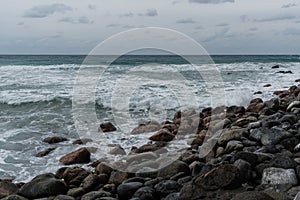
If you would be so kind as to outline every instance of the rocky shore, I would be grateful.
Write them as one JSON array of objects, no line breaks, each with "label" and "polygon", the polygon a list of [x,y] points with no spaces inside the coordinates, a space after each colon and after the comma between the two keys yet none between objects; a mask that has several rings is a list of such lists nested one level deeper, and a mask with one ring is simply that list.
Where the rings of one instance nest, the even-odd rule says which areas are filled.
[{"label": "rocky shore", "polygon": [[[190,111],[185,114],[179,111],[175,115],[173,120],[160,123],[156,122],[150,122],[146,124],[142,124],[134,129],[131,134],[141,134],[147,132],[153,132],[149,143],[138,148],[133,147],[128,156],[121,146],[115,147],[109,154],[127,156],[125,165],[139,160],[155,159],[164,147],[175,138],[180,139],[179,128],[186,132],[196,129],[195,137],[190,143],[190,148],[180,154],[182,155],[170,165],[160,168],[159,162],[149,162],[149,166],[160,170],[149,173],[133,173],[119,170],[106,163],[103,159],[90,163],[93,150],[83,147],[60,158],[60,162],[67,166],[60,169],[54,174],[50,173],[39,175],[27,183],[15,183],[10,180],[0,180],[0,198],[7,200],[25,200],[29,199],[58,200],[80,199],[85,200],[155,200],[159,199],[168,200],[187,200],[206,199],[237,200],[242,198],[246,200],[281,200],[300,199],[300,86],[292,86],[287,90],[273,92],[277,97],[264,102],[261,98],[253,99],[247,107],[237,106],[210,108],[203,109],[201,113]],[[204,157],[199,156],[199,149],[207,138],[216,139],[215,144],[212,150]],[[109,132],[117,130],[112,123],[102,123],[99,128],[101,132]],[[44,142],[51,144],[65,141],[64,137],[45,138]],[[70,164],[89,163],[93,170],[89,170],[79,167],[68,167]],[[51,148],[37,154],[37,156],[46,156],[56,149]],[[73,144],[79,145],[88,143],[90,139],[75,140]],[[218,133],[217,139],[213,136]]]}]

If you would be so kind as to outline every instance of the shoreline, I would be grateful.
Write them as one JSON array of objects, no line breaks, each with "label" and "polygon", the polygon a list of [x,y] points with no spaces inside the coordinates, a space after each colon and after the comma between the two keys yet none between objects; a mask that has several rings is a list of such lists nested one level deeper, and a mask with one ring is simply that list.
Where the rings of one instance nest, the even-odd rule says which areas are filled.
[{"label": "shoreline", "polygon": [[[116,170],[101,160],[90,164],[95,169],[91,171],[78,167],[68,167],[67,165],[75,163],[89,163],[91,154],[90,149],[82,148],[63,157],[59,160],[67,166],[60,169],[55,174],[46,174],[38,176],[28,183],[13,183],[9,180],[1,180],[0,185],[0,198],[9,199],[35,199],[39,198],[52,199],[129,199],[133,197],[137,199],[217,199],[237,199],[241,198],[250,199],[293,199],[300,190],[299,184],[300,176],[300,134],[297,129],[300,125],[300,86],[292,86],[287,90],[273,92],[277,97],[263,102],[260,98],[253,99],[247,107],[239,106],[221,107],[213,109],[206,108],[200,113],[191,112],[187,116],[200,116],[198,125],[192,120],[182,119],[180,111],[175,114],[173,121],[161,123],[151,123],[140,126],[133,130],[136,135],[145,132],[156,132],[150,138],[154,143],[146,144],[138,148],[132,148],[131,155],[134,159],[127,162],[139,161],[137,159],[156,158],[155,154],[177,136],[178,128],[184,126],[187,130],[192,127],[197,129],[196,137],[191,143],[191,147],[181,155],[178,160],[154,173],[129,173]],[[211,135],[207,130],[211,125],[218,126],[209,120],[214,118],[210,113],[216,113],[223,116],[223,127],[214,129],[222,131],[213,149],[205,158],[200,158],[197,150],[202,144],[206,135]],[[108,122],[99,126],[103,132],[110,132],[115,130],[114,126]],[[115,147],[111,154],[120,155],[126,154],[121,147]],[[48,138],[46,142],[51,144],[64,141],[64,138]],[[39,155],[44,157],[53,150],[49,149]],[[74,143],[80,144],[86,142],[78,140]]]}]

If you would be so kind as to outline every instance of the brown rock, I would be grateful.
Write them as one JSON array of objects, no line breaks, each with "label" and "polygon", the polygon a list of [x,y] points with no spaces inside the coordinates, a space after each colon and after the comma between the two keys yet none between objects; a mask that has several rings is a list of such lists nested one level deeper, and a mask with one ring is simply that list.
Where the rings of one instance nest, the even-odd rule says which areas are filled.
[{"label": "brown rock", "polygon": [[152,152],[156,151],[164,147],[165,145],[166,147],[166,143],[164,142],[157,142],[153,144],[148,144],[142,145],[142,146],[138,148],[138,150],[140,153],[149,152],[149,151]]},{"label": "brown rock", "polygon": [[18,188],[14,183],[7,181],[0,181],[0,198],[3,198],[7,196],[18,192]]},{"label": "brown rock", "polygon": [[49,148],[36,154],[36,157],[43,157],[47,155],[52,152],[52,151],[56,149],[57,148]]},{"label": "brown rock", "polygon": [[186,176],[190,174],[190,170],[189,166],[185,163],[181,161],[177,160],[172,163],[171,163],[167,166],[159,170],[158,175],[158,177],[169,178],[179,173],[179,172],[183,172]]},{"label": "brown rock", "polygon": [[110,175],[113,170],[111,166],[110,166],[106,163],[104,162],[102,162],[98,164],[96,168],[96,173],[99,174],[105,174]]},{"label": "brown rock", "polygon": [[108,154],[115,155],[126,155],[126,154],[125,150],[121,147],[119,146],[117,146],[115,147],[108,152]]},{"label": "brown rock", "polygon": [[166,129],[162,129],[160,130],[150,137],[149,140],[156,141],[162,141],[167,142],[173,140],[173,138],[176,136],[170,132],[170,131]]},{"label": "brown rock", "polygon": [[115,126],[110,122],[103,122],[105,123],[101,123],[99,129],[98,127],[98,132],[112,132],[117,130]]},{"label": "brown rock", "polygon": [[127,172],[117,171],[113,171],[110,176],[108,183],[112,183],[116,185],[119,185],[129,177],[127,176],[129,176]]},{"label": "brown rock", "polygon": [[159,130],[161,126],[158,122],[154,121],[149,121],[149,122],[145,124],[141,124],[137,127],[132,130],[131,133],[132,134],[139,134],[143,133],[154,132]]},{"label": "brown rock", "polygon": [[246,111],[249,112],[253,112],[258,113],[265,107],[265,103],[252,103],[247,107]]},{"label": "brown rock", "polygon": [[90,162],[90,152],[86,149],[88,148],[81,148],[77,150],[62,157],[59,161],[65,165],[69,165],[79,163],[86,163]]},{"label": "brown rock", "polygon": [[64,171],[63,176],[64,181],[70,186],[75,186],[79,187],[82,182],[82,181],[91,173],[82,168],[76,167],[72,167],[74,168],[69,168]]},{"label": "brown rock", "polygon": [[73,145],[80,145],[85,144],[89,142],[92,142],[94,140],[86,138],[81,138],[83,139],[78,139],[72,142]]},{"label": "brown rock", "polygon": [[51,144],[63,142],[69,140],[67,138],[61,137],[48,137],[44,139],[43,142]]},{"label": "brown rock", "polygon": [[234,200],[242,200],[240,199],[247,200],[274,200],[274,199],[265,193],[257,191],[247,191],[249,192],[245,192],[238,194],[231,199]]},{"label": "brown rock", "polygon": [[266,84],[262,87],[271,87],[273,85],[269,84]]}]

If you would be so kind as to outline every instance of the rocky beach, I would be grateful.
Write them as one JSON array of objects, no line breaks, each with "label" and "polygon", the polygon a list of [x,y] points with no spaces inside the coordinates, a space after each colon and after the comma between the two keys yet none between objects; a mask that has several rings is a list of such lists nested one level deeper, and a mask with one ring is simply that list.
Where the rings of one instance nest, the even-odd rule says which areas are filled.
[{"label": "rocky beach", "polygon": [[[287,90],[274,91],[276,97],[266,101],[259,98],[252,99],[248,106],[222,106],[215,108],[204,108],[201,113],[189,110],[185,113],[178,111],[174,116],[173,120],[158,123],[153,121],[139,125],[130,134],[140,134],[151,131],[153,135],[149,138],[150,142],[139,147],[133,147],[127,156],[122,146],[115,146],[108,154],[126,157],[125,162],[108,163],[103,159],[91,162],[92,149],[87,146],[91,140],[86,138],[73,141],[73,145],[77,145],[78,149],[60,158],[60,162],[65,165],[55,173],[49,173],[38,175],[27,183],[8,180],[0,180],[0,198],[6,200],[22,200],[31,199],[58,200],[62,199],[103,200],[154,200],[159,199],[168,200],[225,199],[266,200],[291,200],[300,198],[300,135],[299,131],[300,123],[300,87],[295,84]],[[190,143],[190,147],[180,154],[180,156],[169,165],[160,168],[159,154],[163,152],[166,145],[175,138],[182,138],[179,134],[185,133],[194,128],[198,129],[194,138]],[[121,165],[125,166],[134,163],[134,167],[139,167],[139,163],[149,160],[149,167],[159,170],[144,173],[141,167],[135,174],[121,169]],[[111,122],[104,122],[99,127],[99,134],[108,133],[118,130]],[[212,140],[216,140],[213,149],[204,157],[200,156],[201,146]],[[44,139],[44,143],[53,144],[64,142],[68,138],[60,137],[49,137]],[[45,157],[55,151],[55,146],[38,153],[37,157]],[[69,164],[89,163],[90,169],[79,167],[68,167]],[[84,143],[86,147],[81,147]],[[217,133],[218,137],[214,137]]]}]

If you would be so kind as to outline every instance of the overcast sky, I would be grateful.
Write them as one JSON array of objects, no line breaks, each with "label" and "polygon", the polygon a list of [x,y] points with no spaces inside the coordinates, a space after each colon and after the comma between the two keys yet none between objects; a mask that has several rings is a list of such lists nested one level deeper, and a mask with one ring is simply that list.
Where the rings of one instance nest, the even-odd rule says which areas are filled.
[{"label": "overcast sky", "polygon": [[174,29],[187,35],[199,42],[210,54],[296,54],[300,54],[300,2],[296,0],[168,0],[68,0],[61,1],[54,0],[1,0],[0,5],[0,54],[87,54],[99,43],[112,35],[132,28],[147,27],[160,27]]}]

